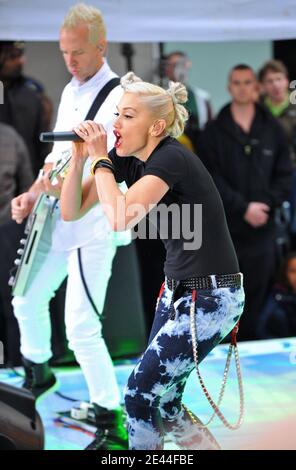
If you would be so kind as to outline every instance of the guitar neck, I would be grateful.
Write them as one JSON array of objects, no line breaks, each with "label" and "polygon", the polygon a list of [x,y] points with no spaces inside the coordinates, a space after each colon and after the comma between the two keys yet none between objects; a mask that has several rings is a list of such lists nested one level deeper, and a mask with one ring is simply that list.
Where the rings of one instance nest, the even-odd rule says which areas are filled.
[{"label": "guitar neck", "polygon": [[69,163],[72,156],[71,152],[69,151],[65,151],[65,155],[61,158],[56,167],[52,169],[49,175],[49,179],[51,183],[52,182],[56,176],[57,176],[63,172],[68,166]]}]

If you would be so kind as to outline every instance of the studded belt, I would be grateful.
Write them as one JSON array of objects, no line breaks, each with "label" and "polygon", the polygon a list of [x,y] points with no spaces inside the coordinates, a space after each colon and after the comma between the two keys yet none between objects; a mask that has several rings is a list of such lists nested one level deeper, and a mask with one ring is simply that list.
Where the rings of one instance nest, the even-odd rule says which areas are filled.
[{"label": "studded belt", "polygon": [[196,277],[191,278],[179,281],[177,281],[174,279],[166,277],[166,284],[169,289],[174,291],[179,284],[187,290],[196,290],[194,289],[202,290],[213,289],[227,287],[229,288],[240,287],[242,286],[242,273],[235,273],[237,274],[217,275],[212,275]]}]

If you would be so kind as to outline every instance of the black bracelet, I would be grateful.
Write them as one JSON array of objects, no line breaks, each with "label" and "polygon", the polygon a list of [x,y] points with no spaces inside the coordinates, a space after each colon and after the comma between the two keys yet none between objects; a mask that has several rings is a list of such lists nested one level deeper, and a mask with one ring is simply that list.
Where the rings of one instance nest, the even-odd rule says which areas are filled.
[{"label": "black bracelet", "polygon": [[96,165],[95,165],[93,169],[93,173],[95,173],[98,168],[106,168],[112,171],[113,175],[115,174],[115,169],[113,164],[107,160],[101,160],[99,161],[98,161]]}]

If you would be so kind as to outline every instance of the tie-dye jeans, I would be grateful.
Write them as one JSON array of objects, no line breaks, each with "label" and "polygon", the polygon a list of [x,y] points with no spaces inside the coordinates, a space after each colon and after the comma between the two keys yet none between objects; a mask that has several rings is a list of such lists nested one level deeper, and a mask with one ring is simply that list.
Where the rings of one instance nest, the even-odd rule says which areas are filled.
[{"label": "tie-dye jeans", "polygon": [[[172,291],[165,287],[159,300],[147,348],[129,378],[125,393],[125,400],[128,419],[129,441],[129,448],[137,450],[163,450],[164,438],[165,434],[182,449],[218,449],[219,446],[210,432],[205,428],[199,426],[188,411],[182,404],[182,397],[186,382],[191,372],[195,368],[192,350],[192,342],[190,328],[190,316],[191,292],[182,290],[174,304],[175,310],[175,319],[170,319],[170,307],[172,296]],[[210,290],[198,290],[195,305],[199,363],[203,360],[207,355],[233,328],[238,321],[242,313],[244,304],[244,289],[240,288],[221,288]]]}]

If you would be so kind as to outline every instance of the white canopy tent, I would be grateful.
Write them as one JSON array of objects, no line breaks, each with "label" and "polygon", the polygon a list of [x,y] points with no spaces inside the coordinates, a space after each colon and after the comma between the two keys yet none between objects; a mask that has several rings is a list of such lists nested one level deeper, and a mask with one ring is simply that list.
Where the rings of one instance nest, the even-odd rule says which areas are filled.
[{"label": "white canopy tent", "polygon": [[[85,2],[100,8],[105,17],[109,42],[167,42],[172,41],[189,42],[251,40],[270,40],[296,38],[296,0],[207,0],[143,0],[85,0]],[[20,39],[28,41],[40,41],[57,40],[59,27],[67,9],[74,4],[76,0],[0,0],[0,40]]]}]

